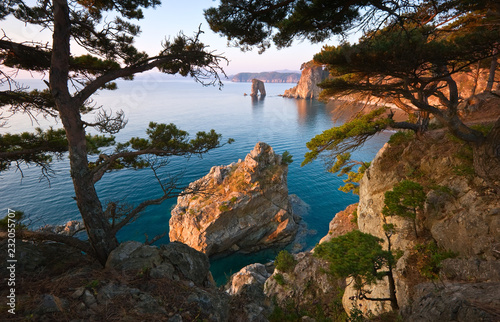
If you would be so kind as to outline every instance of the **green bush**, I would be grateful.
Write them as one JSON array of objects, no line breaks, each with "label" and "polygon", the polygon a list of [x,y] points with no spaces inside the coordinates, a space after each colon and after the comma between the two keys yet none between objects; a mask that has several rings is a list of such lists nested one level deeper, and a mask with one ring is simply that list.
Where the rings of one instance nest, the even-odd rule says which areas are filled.
[{"label": "green bush", "polygon": [[424,244],[420,244],[416,245],[414,249],[415,249],[417,258],[417,267],[419,272],[422,276],[431,280],[435,280],[439,278],[439,273],[441,269],[441,262],[448,258],[453,258],[457,256],[457,254],[451,251],[447,251],[442,249],[439,249],[436,243],[434,241]]},{"label": "green bush", "polygon": [[415,133],[412,131],[398,131],[390,137],[388,143],[392,145],[399,145],[412,141],[415,137]]},{"label": "green bush", "polygon": [[283,250],[278,253],[278,254],[275,260],[275,268],[282,272],[292,272],[297,262],[294,258],[292,254],[290,254],[287,250]]},{"label": "green bush", "polygon": [[285,283],[284,276],[282,274],[278,273],[273,276],[273,277],[279,285],[283,286]]},{"label": "green bush", "polygon": [[284,151],[282,155],[282,164],[287,165],[291,164],[293,161],[293,157],[288,151]]}]

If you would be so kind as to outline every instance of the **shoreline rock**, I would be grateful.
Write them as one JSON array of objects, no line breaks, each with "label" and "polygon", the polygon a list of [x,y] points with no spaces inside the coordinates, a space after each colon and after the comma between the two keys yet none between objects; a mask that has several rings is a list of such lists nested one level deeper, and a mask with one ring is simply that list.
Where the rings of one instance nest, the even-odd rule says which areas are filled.
[{"label": "shoreline rock", "polygon": [[317,84],[326,79],[329,75],[328,71],[321,66],[306,66],[303,70],[299,81],[295,87],[289,89],[284,92],[283,97],[293,98],[312,99],[317,99],[322,89],[317,86]]}]

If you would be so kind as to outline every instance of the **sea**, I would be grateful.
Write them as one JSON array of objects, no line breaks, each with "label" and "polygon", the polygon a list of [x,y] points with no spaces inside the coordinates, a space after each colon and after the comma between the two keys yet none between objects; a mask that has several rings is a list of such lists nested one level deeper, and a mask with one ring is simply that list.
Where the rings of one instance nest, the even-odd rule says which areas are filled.
[{"label": "sea", "polygon": [[[320,132],[343,123],[337,117],[334,104],[326,104],[316,100],[283,98],[279,95],[296,84],[285,83],[265,83],[267,96],[256,98],[244,94],[251,92],[251,84],[225,81],[223,87],[203,86],[191,79],[181,78],[166,79],[150,76],[130,81],[118,81],[118,89],[113,91],[102,91],[93,96],[91,104],[109,112],[123,110],[128,120],[126,127],[116,135],[116,142],[124,142],[133,137],[144,137],[149,122],[172,123],[194,136],[197,131],[207,131],[214,129],[223,136],[223,140],[234,139],[234,143],[211,151],[201,157],[173,157],[159,173],[163,180],[175,180],[182,186],[207,174],[212,166],[229,164],[245,157],[259,141],[269,143],[277,154],[286,151],[293,155],[293,163],[289,166],[288,179],[289,193],[297,195],[307,206],[303,218],[302,232],[299,239],[287,247],[291,251],[307,251],[313,248],[328,231],[329,223],[336,213],[358,200],[358,196],[338,190],[344,178],[327,172],[322,159],[302,167],[307,142]],[[76,205],[67,156],[53,161],[53,172],[49,178],[43,176],[40,168],[32,166],[0,173],[0,214],[7,215],[8,209],[25,211],[26,223],[32,228],[48,225],[61,225],[70,220],[79,220],[80,216]],[[152,171],[147,169],[137,170],[124,169],[107,173],[96,187],[102,202],[117,201],[133,206],[145,200],[161,196],[162,191]],[[165,233],[164,237],[155,242],[156,246],[169,243],[168,237],[170,212],[176,203],[176,198],[171,198],[159,205],[148,207],[139,218],[122,229],[118,235],[120,241],[134,240],[141,241]],[[248,254],[236,254],[211,260],[211,271],[217,283],[222,285],[229,276],[250,263],[266,263],[273,260],[281,249],[268,249],[258,253]],[[10,118],[8,124],[0,129],[1,134],[31,131],[35,128],[61,127],[60,121],[37,115],[32,116],[19,114]],[[370,162],[391,134],[383,133],[369,140],[363,147],[354,153],[353,159]],[[24,83],[33,88],[45,88],[41,80],[29,80]],[[92,121],[92,116],[86,115],[87,121]]]}]

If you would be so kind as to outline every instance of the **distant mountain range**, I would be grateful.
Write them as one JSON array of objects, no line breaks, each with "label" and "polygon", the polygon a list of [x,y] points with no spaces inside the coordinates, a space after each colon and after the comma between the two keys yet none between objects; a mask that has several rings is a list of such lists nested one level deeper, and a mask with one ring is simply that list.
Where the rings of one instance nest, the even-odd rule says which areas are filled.
[{"label": "distant mountain range", "polygon": [[274,71],[272,72],[248,73],[246,72],[237,74],[229,77],[232,82],[251,82],[254,78],[262,81],[266,83],[297,83],[300,78],[300,72],[293,72],[295,71],[287,72],[282,72]]}]

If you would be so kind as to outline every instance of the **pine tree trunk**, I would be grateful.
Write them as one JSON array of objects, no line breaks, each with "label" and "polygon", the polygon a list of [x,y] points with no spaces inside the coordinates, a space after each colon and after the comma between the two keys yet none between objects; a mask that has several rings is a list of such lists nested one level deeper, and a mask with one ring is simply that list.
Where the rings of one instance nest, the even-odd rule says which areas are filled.
[{"label": "pine tree trunk", "polygon": [[495,50],[495,54],[492,58],[492,62],[491,62],[488,80],[487,85],[485,91],[487,92],[491,92],[493,88],[494,81],[495,79],[496,69],[498,65],[498,61],[497,60],[498,56],[498,52],[499,51]]},{"label": "pine tree trunk", "polygon": [[69,92],[68,85],[70,46],[70,32],[69,9],[66,0],[53,0],[54,20],[53,44],[50,75],[50,88],[55,100],[63,126],[66,132],[68,143],[71,173],[77,202],[88,236],[91,245],[99,262],[104,265],[110,252],[119,245],[111,231],[111,226],[105,216],[94,186],[92,174],[88,166],[87,151],[85,132],[79,109],[79,105]]}]

